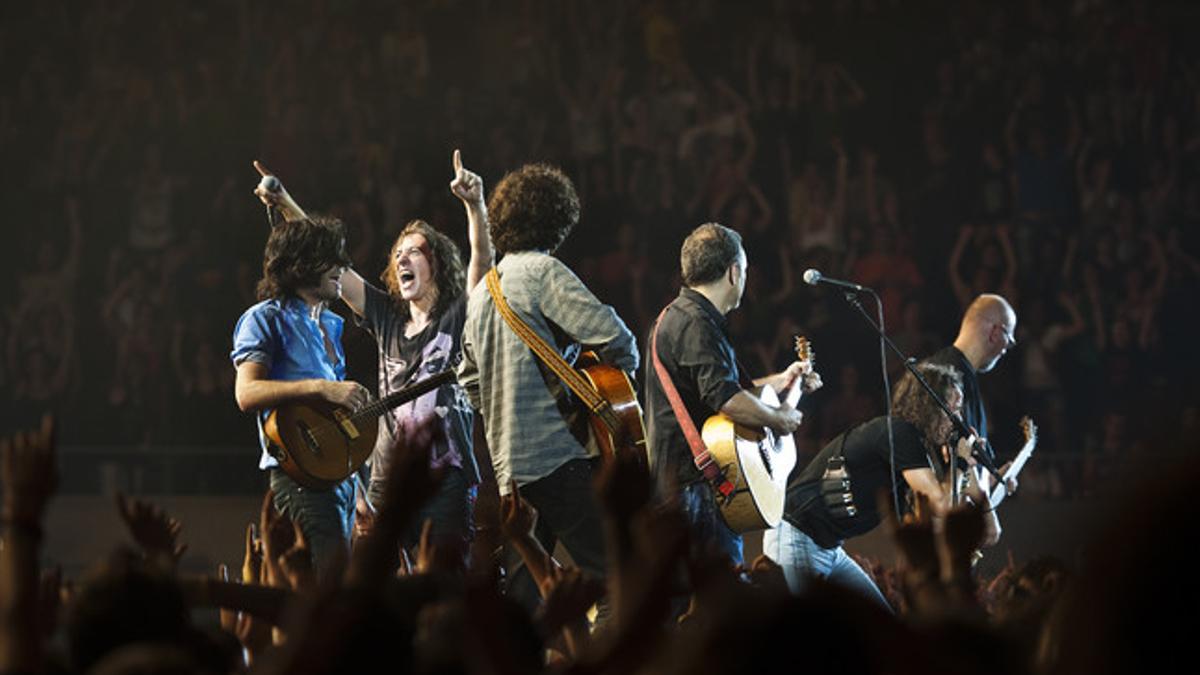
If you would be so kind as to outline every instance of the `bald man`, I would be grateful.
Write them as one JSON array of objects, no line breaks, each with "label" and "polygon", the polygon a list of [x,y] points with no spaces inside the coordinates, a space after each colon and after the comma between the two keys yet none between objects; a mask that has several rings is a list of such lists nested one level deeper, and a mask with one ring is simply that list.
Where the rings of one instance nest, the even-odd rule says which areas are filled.
[{"label": "bald man", "polygon": [[957,337],[952,345],[941,350],[925,361],[931,363],[952,366],[963,376],[963,398],[962,415],[966,424],[977,432],[978,436],[986,442],[988,432],[986,415],[978,383],[977,374],[991,371],[1003,355],[1016,344],[1014,333],[1017,322],[1016,314],[1009,302],[1001,296],[993,294],[984,294],[977,297],[966,310]]}]

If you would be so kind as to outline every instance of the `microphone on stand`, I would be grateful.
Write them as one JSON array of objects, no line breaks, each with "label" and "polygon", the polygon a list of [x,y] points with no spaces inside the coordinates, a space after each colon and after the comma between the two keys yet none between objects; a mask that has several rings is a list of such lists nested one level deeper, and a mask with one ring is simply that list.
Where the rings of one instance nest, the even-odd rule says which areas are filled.
[{"label": "microphone on stand", "polygon": [[855,283],[826,277],[819,271],[810,267],[803,273],[803,279],[807,284],[815,286],[825,284],[857,292],[871,291],[871,289]]}]

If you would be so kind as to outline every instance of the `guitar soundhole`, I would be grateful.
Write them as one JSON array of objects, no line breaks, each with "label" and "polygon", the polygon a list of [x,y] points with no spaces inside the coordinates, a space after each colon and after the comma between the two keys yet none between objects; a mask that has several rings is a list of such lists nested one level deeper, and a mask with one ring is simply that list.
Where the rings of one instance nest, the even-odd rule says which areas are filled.
[{"label": "guitar soundhole", "polygon": [[297,424],[300,430],[300,434],[311,453],[315,455],[320,453],[320,446],[315,436],[308,425],[303,421],[298,421]]},{"label": "guitar soundhole", "polygon": [[766,442],[758,443],[758,448],[762,462],[769,476],[773,476],[773,469],[769,451],[767,449],[768,445]]}]

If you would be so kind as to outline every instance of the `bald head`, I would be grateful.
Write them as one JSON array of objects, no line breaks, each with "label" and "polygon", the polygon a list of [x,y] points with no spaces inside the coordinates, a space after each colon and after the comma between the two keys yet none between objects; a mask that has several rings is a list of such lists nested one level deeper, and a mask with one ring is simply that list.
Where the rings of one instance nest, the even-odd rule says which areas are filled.
[{"label": "bald head", "polygon": [[954,344],[967,358],[978,372],[989,372],[1008,349],[1015,345],[1016,314],[1009,302],[1001,296],[993,294],[984,294],[977,297],[966,310],[960,328],[959,334]]}]

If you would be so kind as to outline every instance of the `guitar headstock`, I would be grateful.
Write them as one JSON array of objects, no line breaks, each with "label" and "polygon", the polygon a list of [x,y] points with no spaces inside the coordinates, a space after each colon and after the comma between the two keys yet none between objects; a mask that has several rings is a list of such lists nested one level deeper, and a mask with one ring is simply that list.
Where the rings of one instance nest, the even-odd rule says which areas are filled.
[{"label": "guitar headstock", "polygon": [[1030,417],[1025,416],[1021,418],[1019,423],[1026,443],[1035,440],[1037,436],[1037,426]]},{"label": "guitar headstock", "polygon": [[811,366],[815,359],[809,340],[803,336],[796,336],[794,340],[794,348],[798,361],[808,362]]},{"label": "guitar headstock", "polygon": [[815,354],[808,339],[803,336],[796,336],[794,344],[796,356],[799,361],[807,366],[806,371],[801,377],[801,390],[806,394],[815,391],[823,386],[823,382],[815,369]]}]

